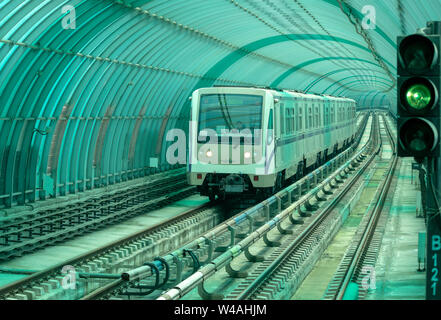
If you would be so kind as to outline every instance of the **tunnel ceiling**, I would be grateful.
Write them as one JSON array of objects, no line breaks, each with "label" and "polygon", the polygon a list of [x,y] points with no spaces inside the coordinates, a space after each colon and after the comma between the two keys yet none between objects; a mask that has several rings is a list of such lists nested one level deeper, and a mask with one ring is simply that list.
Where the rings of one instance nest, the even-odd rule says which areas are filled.
[{"label": "tunnel ceiling", "polygon": [[[372,28],[372,20],[366,20],[366,1],[307,0],[187,0],[116,1],[94,0],[81,1],[41,0],[2,0],[0,4],[0,151],[1,161],[0,184],[0,204],[7,206],[83,191],[173,168],[165,161],[166,145],[165,136],[170,128],[188,128],[189,104],[188,98],[195,89],[216,84],[267,86],[350,97],[356,99],[360,106],[387,106],[395,110],[396,35],[413,33],[428,21],[441,18],[441,0],[368,1],[376,9],[375,30],[359,27],[364,20]],[[66,10],[70,5],[76,10]]]}]

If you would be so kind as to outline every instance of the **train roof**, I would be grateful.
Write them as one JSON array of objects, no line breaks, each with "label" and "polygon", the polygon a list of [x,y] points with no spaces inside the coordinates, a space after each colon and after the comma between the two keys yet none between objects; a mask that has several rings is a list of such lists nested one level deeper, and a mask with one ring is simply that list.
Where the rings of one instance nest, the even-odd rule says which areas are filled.
[{"label": "train roof", "polygon": [[211,87],[201,88],[197,90],[212,89],[242,89],[259,90],[270,91],[276,95],[283,93],[287,93],[298,97],[305,98],[311,98],[313,95],[317,100],[327,99],[331,99],[337,101],[350,101],[355,102],[355,100],[349,98],[343,97],[334,96],[326,94],[308,93],[303,91],[297,90],[293,90],[274,88],[269,87],[251,86],[217,85]]}]

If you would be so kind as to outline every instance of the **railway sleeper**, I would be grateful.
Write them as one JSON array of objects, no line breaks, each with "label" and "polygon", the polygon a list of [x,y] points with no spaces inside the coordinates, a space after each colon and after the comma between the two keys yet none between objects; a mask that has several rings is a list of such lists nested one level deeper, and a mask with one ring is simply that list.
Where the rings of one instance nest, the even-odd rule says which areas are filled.
[{"label": "railway sleeper", "polygon": [[255,254],[251,253],[250,248],[251,247],[247,247],[245,250],[245,257],[249,260],[247,261],[254,262],[262,262],[266,259],[265,258],[263,255]]},{"label": "railway sleeper", "polygon": [[298,219],[294,218],[294,213],[291,213],[289,216],[289,220],[291,224],[296,225],[300,225],[304,224],[304,221],[302,219]]},{"label": "railway sleeper", "polygon": [[277,229],[282,235],[293,234],[293,230],[292,230],[285,228],[282,227],[282,222],[279,222],[277,225]]},{"label": "railway sleeper", "polygon": [[310,212],[315,211],[319,209],[319,206],[317,204],[313,204],[311,203],[311,199],[308,199],[305,203],[304,205],[306,209],[306,210]]},{"label": "railway sleeper", "polygon": [[268,237],[268,233],[267,231],[264,235],[263,240],[265,244],[269,247],[279,247],[281,246],[281,242],[276,240],[270,240]]},{"label": "railway sleeper", "polygon": [[299,215],[304,218],[306,218],[312,216],[312,214],[308,212],[306,212],[307,210],[306,208],[304,211],[300,205],[297,210],[298,210]]},{"label": "railway sleeper", "polygon": [[204,285],[204,281],[202,281],[198,286],[198,293],[202,299],[207,300],[222,300],[224,299],[224,295],[216,292],[210,293],[205,289]]},{"label": "railway sleeper", "polygon": [[248,272],[246,271],[237,270],[232,267],[231,262],[226,265],[225,269],[229,276],[233,278],[244,278],[248,277]]},{"label": "railway sleeper", "polygon": [[327,201],[326,197],[323,197],[318,194],[320,193],[321,191],[324,196],[326,194],[322,191],[324,190],[321,190],[315,194],[315,198],[317,201],[321,201],[322,202]]}]

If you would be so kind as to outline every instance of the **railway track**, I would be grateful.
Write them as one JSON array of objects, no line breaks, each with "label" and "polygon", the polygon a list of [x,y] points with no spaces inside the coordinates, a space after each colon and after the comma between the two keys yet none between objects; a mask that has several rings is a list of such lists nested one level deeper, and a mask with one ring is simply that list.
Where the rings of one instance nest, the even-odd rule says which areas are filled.
[{"label": "railway track", "polygon": [[[118,294],[123,294],[127,296],[136,295],[131,289],[146,287],[145,280],[141,279],[126,278],[127,274],[132,275],[131,271],[140,269],[135,267],[141,265],[146,261],[151,261],[155,255],[140,255],[135,259],[136,251],[147,251],[147,247],[157,246],[160,239],[164,240],[179,229],[183,230],[191,228],[188,224],[181,228],[177,227],[171,219],[167,227],[162,224],[111,244],[97,249],[86,254],[43,271],[35,272],[28,277],[6,286],[0,289],[0,298],[7,299],[43,299],[60,298],[66,291],[59,287],[65,276],[60,271],[63,266],[72,265],[78,273],[79,278],[87,278],[85,284],[68,297],[74,299],[90,299],[109,298]],[[208,237],[200,237],[192,242],[180,252],[174,251],[172,255],[178,253],[182,255],[181,268],[194,267],[195,257],[199,261],[203,261],[198,257],[206,255],[208,262],[215,251],[227,251],[230,246],[235,243],[235,236],[244,236],[250,227],[242,226],[232,232],[231,225],[222,224],[207,234],[217,234],[216,242],[207,241]],[[267,209],[274,204],[280,210],[294,193],[302,194],[306,190],[313,188],[320,178],[323,179],[325,172],[328,174],[336,167],[328,165],[305,177],[299,185],[288,193],[283,194],[276,200],[266,201],[265,205]],[[201,222],[190,218],[183,220],[192,221],[191,225],[194,227]],[[340,163],[348,157],[342,155],[333,162]],[[263,210],[262,218],[270,218],[268,210]],[[169,272],[179,273],[176,266],[171,266]],[[144,272],[147,268],[152,276],[152,268],[140,267]],[[132,270],[127,263],[128,259],[132,261]],[[228,231],[221,236],[216,231]],[[185,214],[193,215],[193,209]],[[367,120],[366,116],[362,126],[366,125]],[[155,232],[162,235],[152,236]],[[258,219],[251,224],[259,223]],[[168,233],[162,230],[169,228]],[[238,221],[239,214],[234,218]],[[262,209],[262,203],[257,208]],[[147,280],[147,286],[152,285]],[[183,242],[187,242],[191,239],[187,239]],[[220,245],[226,242],[226,246]],[[173,249],[169,246],[168,251]]]},{"label": "railway track", "polygon": [[134,186],[127,186],[123,189],[105,190],[101,192],[91,191],[86,196],[61,203],[57,199],[53,205],[42,206],[31,210],[10,211],[8,215],[0,217],[0,261],[5,260],[22,255],[88,232],[93,231],[164,206],[172,202],[196,193],[196,188],[187,186],[185,176],[185,170],[179,169],[166,174],[159,174]]},{"label": "railway track", "polygon": [[[225,298],[230,299],[272,299],[285,290],[280,290],[289,283],[288,279],[294,279],[291,292],[284,297],[287,298],[297,288],[311,268],[303,265],[315,265],[314,256],[319,256],[322,251],[319,247],[324,243],[320,241],[325,238],[327,234],[335,234],[340,225],[333,223],[334,218],[332,212],[336,205],[353,186],[358,177],[356,176],[332,202],[328,204],[310,226],[303,228],[298,236],[284,241],[287,245],[277,249],[272,255],[268,262],[262,264],[249,278],[244,281]],[[357,281],[360,286],[362,279],[360,275],[365,262],[370,260],[370,266],[374,265],[372,250],[366,239],[373,241],[379,215],[387,193],[387,187],[390,183],[391,177],[396,164],[396,160],[379,160],[373,161],[375,155],[382,151],[385,138],[382,133],[380,148],[374,151],[368,161],[358,173],[362,173],[369,167],[374,166],[374,170],[383,170],[387,179],[383,181],[381,190],[373,202],[377,204],[374,211],[376,215],[365,214],[363,226],[358,234],[360,241],[353,241],[352,245],[329,287],[326,298],[331,298],[331,294],[334,293],[342,299],[351,280]],[[382,241],[377,235],[374,242],[377,248]],[[385,127],[388,139],[393,143],[389,130]],[[361,239],[366,241],[362,244]]]},{"label": "railway track", "polygon": [[[193,271],[187,272],[187,276],[192,274],[198,269],[194,267],[195,260],[198,266],[203,265],[219,256],[218,252],[224,252],[236,244],[236,238],[242,238],[249,234],[254,227],[266,223],[270,218],[270,209],[274,209],[273,215],[278,212],[291,201],[293,189],[299,195],[306,190],[311,189],[316,184],[319,176],[323,179],[325,171],[328,176],[336,164],[346,157],[342,154],[339,159],[332,161],[333,165],[325,165],[314,174],[309,175],[303,179],[289,192],[280,192],[274,197],[240,213],[187,245],[161,258],[162,261],[153,261],[149,264],[122,274],[123,281],[118,279],[107,285],[100,288],[83,298],[87,300],[98,299],[120,299],[134,296],[138,298],[151,299],[158,297],[161,291],[165,286],[169,287],[179,282],[184,276],[182,267],[178,267],[183,262]],[[138,296],[135,291],[126,290],[130,288],[154,288],[143,291],[141,289]],[[359,134],[366,125],[367,116],[360,122]],[[176,274],[175,280],[167,284],[170,273]],[[165,270],[163,277],[159,282],[160,273]],[[358,135],[357,146],[361,138],[361,134]],[[192,253],[191,257],[187,255],[188,251]],[[152,267],[155,262],[157,267]],[[276,197],[279,201],[273,201]]]},{"label": "railway track", "polygon": [[[365,164],[366,168],[373,165],[372,176],[378,176],[378,191],[372,202],[374,206],[364,217],[358,231],[331,282],[325,295],[324,299],[363,298],[368,289],[362,283],[364,277],[362,273],[363,267],[367,265],[371,268],[375,266],[376,253],[381,243],[381,234],[377,229],[396,165],[397,159],[394,152],[395,148],[393,139],[386,122],[382,121],[384,131],[380,127],[381,142],[378,149],[372,153],[372,164]],[[291,244],[279,254],[274,254],[273,261],[266,266],[262,266],[263,271],[251,282],[242,284],[238,289],[226,298],[232,299],[267,299],[276,296],[285,280],[297,276],[297,281],[293,288],[298,286],[310,268],[301,268],[302,263],[314,263],[311,254],[320,243],[319,239],[326,233],[334,233],[331,210],[335,207],[335,203],[339,201],[338,197],[320,213],[325,217],[319,216],[309,228],[302,231],[300,236],[292,240]],[[373,161],[374,156],[383,152],[384,145],[390,143],[393,153],[391,159],[380,158]],[[369,184],[373,183],[374,179],[370,179]],[[348,186],[349,191],[351,187],[352,181]],[[383,218],[382,224],[386,223]],[[359,179],[355,176],[353,180]]]},{"label": "railway track", "polygon": [[[393,176],[397,166],[398,158],[396,154],[395,143],[387,122],[384,118],[383,124],[390,143],[392,154],[390,159],[386,158],[378,161],[376,171],[378,187],[370,209],[361,222],[354,237],[324,295],[324,299],[329,300],[356,299],[364,299],[369,288],[368,277],[375,265],[375,264],[381,242],[381,232],[377,231],[378,227],[384,230],[385,224],[385,215],[382,215],[383,209],[390,190]],[[364,267],[370,268],[364,271]]]},{"label": "railway track", "polygon": [[[338,298],[342,299],[351,281],[357,281],[359,286],[349,286],[353,298],[354,292],[358,292],[364,278],[360,276],[366,261],[372,268],[375,264],[375,250],[381,245],[381,232],[377,232],[379,217],[387,195],[387,188],[390,183],[396,163],[396,158],[385,159],[381,157],[372,162],[369,175],[372,176],[366,186],[361,186],[364,190],[369,184],[370,188],[376,181],[380,186],[376,195],[372,201],[375,214],[365,214],[357,236],[352,242],[351,246],[328,288],[325,299]],[[300,266],[307,264],[314,265],[314,249],[322,244],[317,239],[323,238],[326,233],[335,233],[331,229],[337,226],[331,222],[332,213],[318,225],[314,224],[305,238],[293,240],[291,248],[280,255],[275,255],[274,262],[262,271],[265,276],[259,275],[253,283],[245,287],[242,294],[239,298],[258,299],[267,299],[275,296],[280,289],[282,283],[291,278],[297,278],[292,290],[292,294],[312,268]],[[388,139],[393,146],[390,151],[394,151],[393,140],[387,127],[381,130],[381,140],[380,147],[373,155],[384,153],[383,148]],[[324,250],[316,250],[315,256],[321,255]],[[362,289],[356,297],[363,298]],[[328,207],[323,210],[328,212]],[[297,245],[296,240],[301,240]],[[289,298],[290,292],[285,298]],[[383,218],[382,223],[386,223]],[[361,242],[362,238],[366,242]]]},{"label": "railway track", "polygon": [[[179,299],[183,297],[194,300],[195,296],[190,294],[198,286],[198,294],[205,299],[255,299],[260,297],[259,291],[267,291],[264,284],[270,282],[272,277],[296,248],[300,248],[300,244],[312,246],[315,242],[310,239],[318,239],[321,235],[326,233],[327,227],[323,223],[335,204],[338,203],[338,198],[332,200],[322,212],[313,216],[305,211],[316,211],[319,203],[325,201],[325,197],[333,193],[332,189],[342,189],[346,192],[373,160],[378,150],[378,139],[376,127],[371,130],[374,139],[370,139],[369,147],[364,148],[342,166],[332,175],[318,184],[302,197],[290,205],[271,220],[252,233],[242,241],[231,247],[230,251],[207,264],[185,280],[163,294],[159,299]],[[209,293],[204,287],[204,283],[224,268],[231,277],[244,278],[236,287],[227,294]],[[271,254],[264,257],[250,253],[251,245],[262,239],[267,247],[275,247]],[[233,262],[244,256],[250,263],[259,265],[252,271],[247,272],[242,269],[236,270],[232,266]],[[270,240],[269,235],[273,229],[285,237],[283,246],[280,239]],[[358,171],[347,187],[337,187],[347,179],[351,172]],[[301,253],[297,252],[297,257],[304,259],[308,256],[308,249],[302,248]],[[305,223],[298,228],[292,229],[286,224],[282,225],[287,219],[294,225]],[[299,214],[296,218],[292,218],[295,211]],[[252,270],[248,263],[244,269]],[[315,197],[316,203],[310,201]],[[355,169],[361,167],[360,171]],[[377,121],[373,121],[376,126]],[[299,265],[294,263],[289,265]],[[302,180],[297,183],[301,184]]]},{"label": "railway track", "polygon": [[[156,256],[164,253],[193,239],[192,233],[201,233],[219,223],[220,218],[216,213],[216,206],[212,203],[206,203],[153,226],[124,238],[93,250],[87,253],[40,271],[24,270],[4,270],[0,268],[0,272],[29,274],[29,276],[4,286],[0,288],[0,299],[79,299],[90,292],[104,285],[110,280],[120,278],[120,272],[136,267],[144,261],[152,260]],[[63,268],[67,266],[74,268],[78,280],[74,290],[66,290],[62,285],[62,281],[67,278]]]}]

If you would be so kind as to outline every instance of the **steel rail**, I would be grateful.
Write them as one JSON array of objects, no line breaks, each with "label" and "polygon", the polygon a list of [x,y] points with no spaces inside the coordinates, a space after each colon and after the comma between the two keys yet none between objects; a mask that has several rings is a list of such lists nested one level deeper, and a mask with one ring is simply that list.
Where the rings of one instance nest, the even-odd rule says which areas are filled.
[{"label": "steel rail", "polygon": [[85,261],[97,258],[99,256],[111,252],[111,251],[127,245],[161,229],[174,224],[178,221],[181,221],[206,209],[213,207],[213,203],[206,203],[204,204],[173,217],[142,230],[128,236],[92,250],[86,253],[65,261],[56,265],[37,272],[27,277],[6,285],[0,288],[0,298],[23,289],[30,286],[34,283],[45,280],[47,278],[60,274],[62,268],[67,265],[75,266]]},{"label": "steel rail", "polygon": [[[250,298],[264,283],[291,254],[300,248],[303,243],[317,228],[328,216],[341,200],[351,189],[370,165],[379,151],[381,146],[377,144],[377,149],[373,151],[370,157],[366,160],[364,164],[352,178],[351,180],[338,195],[334,198],[310,224],[307,229],[303,230],[297,237],[261,274],[261,275],[252,282],[248,287],[243,290],[241,294],[237,296],[237,300],[244,300]],[[376,130],[372,127],[371,134],[371,138]],[[372,145],[376,145],[375,139],[369,139],[372,141]]]},{"label": "steel rail", "polygon": [[386,180],[383,181],[379,194],[378,199],[370,215],[368,223],[364,231],[361,239],[358,243],[357,249],[351,260],[350,264],[347,269],[340,287],[336,289],[335,299],[339,300],[343,299],[350,283],[354,276],[355,271],[360,268],[363,263],[363,258],[364,254],[368,249],[383,208],[385,203],[385,200],[388,194],[393,176],[397,165],[398,159],[395,147],[395,143],[386,120],[383,116],[384,121],[383,122],[391,143],[393,152],[393,156],[391,164],[388,169]]},{"label": "steel rail", "polygon": [[[207,264],[198,271],[194,273],[188,278],[162,295],[159,300],[179,299],[180,298],[196,286],[212,275],[218,270],[223,267],[246,249],[256,241],[267,234],[267,232],[276,227],[280,228],[280,223],[294,211],[303,205],[329,184],[355,161],[360,157],[370,144],[367,144],[348,161],[330,176],[313,189],[306,195],[284,210],[257,230],[252,233],[246,238],[231,248],[226,252],[214,260]],[[307,177],[306,177],[297,182],[299,183]],[[292,187],[298,184],[296,183],[290,187]]]},{"label": "steel rail", "polygon": [[[79,206],[85,208],[85,210],[79,210],[79,207],[61,210],[60,212],[54,212],[34,218],[34,220],[21,222],[13,228],[17,230],[11,230],[5,233],[0,233],[0,238],[16,235],[19,240],[10,240],[16,243],[8,245],[0,245],[0,259],[5,259],[27,252],[33,251],[49,244],[73,237],[92,229],[97,229],[131,217],[143,213],[147,207],[158,206],[177,197],[188,195],[195,192],[195,187],[189,187],[185,184],[178,184],[177,189],[174,193],[159,196],[150,200],[139,203],[138,198],[142,195],[134,195],[128,198],[124,198],[115,203],[110,199],[101,200],[109,203],[102,207],[98,207],[100,203],[87,203]],[[152,197],[161,191],[156,191],[152,193],[147,196]],[[161,190],[167,190],[169,186],[165,183]],[[1,226],[0,229],[11,228],[11,226]],[[29,225],[30,226],[20,227],[20,225]],[[53,220],[53,216],[59,216]],[[66,214],[66,210],[71,213]]]},{"label": "steel rail", "polygon": [[[183,257],[186,252],[196,250],[213,239],[220,238],[222,234],[234,226],[238,227],[239,226],[265,206],[269,206],[277,201],[280,209],[280,201],[286,194],[288,187],[278,193],[274,196],[253,207],[238,214],[229,220],[214,228],[209,232],[183,247],[161,258],[167,263],[170,264]],[[153,276],[155,276],[150,266],[141,266],[141,267],[125,272],[120,276],[127,282]],[[120,281],[114,281],[113,284],[106,285],[104,288],[100,288],[83,298],[84,300],[97,299],[102,299],[116,291],[117,291],[122,284]],[[369,117],[368,113],[364,114],[359,126],[356,134],[357,138],[352,148],[355,149],[359,144],[361,140],[362,134],[367,123]],[[165,265],[160,261],[156,260],[151,263],[155,264],[158,270],[163,270]],[[305,183],[310,175],[307,175],[292,186]],[[319,171],[328,164],[326,164],[314,172]],[[337,157],[330,161],[337,161]],[[342,157],[344,155],[338,155]]]},{"label": "steel rail", "polygon": [[[160,271],[164,269],[163,261],[170,265],[175,261],[184,257],[186,252],[196,250],[204,245],[211,239],[218,239],[234,225],[238,226],[245,222],[247,217],[251,216],[256,213],[266,205],[270,206],[283,197],[283,189],[281,192],[250,209],[243,211],[227,221],[214,228],[202,236],[196,239],[185,246],[169,254],[162,257],[162,261],[156,260],[152,262]],[[101,299],[116,291],[119,291],[121,287],[131,281],[138,280],[154,276],[154,274],[150,266],[145,265],[123,273],[120,275],[124,282],[117,280],[103,287],[96,290],[80,299],[84,300]],[[360,123],[357,133],[361,133],[366,124],[369,117],[366,113]],[[354,147],[358,145],[361,139],[361,134],[357,134],[357,138]],[[308,175],[299,181],[298,183],[305,183],[310,175]],[[337,157],[332,161],[337,161]],[[247,211],[251,211],[248,215]]]}]

